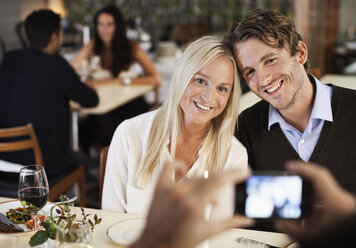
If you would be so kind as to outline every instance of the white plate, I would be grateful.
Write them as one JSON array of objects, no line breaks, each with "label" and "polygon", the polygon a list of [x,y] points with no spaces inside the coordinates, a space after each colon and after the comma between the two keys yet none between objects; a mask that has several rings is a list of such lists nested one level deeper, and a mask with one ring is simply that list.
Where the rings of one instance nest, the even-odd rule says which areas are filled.
[{"label": "white plate", "polygon": [[127,246],[131,244],[138,238],[142,231],[145,225],[146,219],[142,218],[135,218],[133,219],[129,219],[121,221],[111,226],[107,231],[107,236],[114,242],[121,245]]},{"label": "white plate", "polygon": [[[8,209],[14,209],[22,206],[19,200],[12,200],[14,201],[9,201],[0,203],[0,212],[4,214],[6,217],[6,212],[10,210]],[[50,216],[50,212],[52,207],[54,206],[58,209],[61,210],[61,208],[59,206],[52,203],[47,203],[38,213],[46,216]],[[25,232],[17,233],[0,233],[3,234],[17,234],[34,232],[34,230],[31,230],[27,228],[25,224],[18,224],[24,231]],[[58,215],[54,208],[53,213],[53,215],[56,216]]]}]

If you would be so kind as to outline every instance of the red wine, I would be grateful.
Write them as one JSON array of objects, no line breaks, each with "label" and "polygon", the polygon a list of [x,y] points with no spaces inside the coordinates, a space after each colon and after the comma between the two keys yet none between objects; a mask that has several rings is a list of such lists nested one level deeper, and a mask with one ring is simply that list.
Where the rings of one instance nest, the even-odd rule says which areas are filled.
[{"label": "red wine", "polygon": [[48,189],[44,187],[29,187],[31,188],[26,188],[21,190],[19,193],[19,197],[21,201],[25,201],[32,204],[40,209],[42,209],[46,204],[48,200]]}]

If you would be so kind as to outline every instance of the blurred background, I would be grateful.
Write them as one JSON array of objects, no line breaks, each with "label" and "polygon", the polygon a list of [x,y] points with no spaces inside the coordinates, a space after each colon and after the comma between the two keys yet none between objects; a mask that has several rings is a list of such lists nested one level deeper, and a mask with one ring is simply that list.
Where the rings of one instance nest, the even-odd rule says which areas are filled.
[{"label": "blurred background", "polygon": [[[249,10],[257,8],[265,8],[278,10],[289,17],[296,23],[297,29],[308,46],[309,62],[312,68],[317,70],[320,77],[326,74],[356,74],[356,20],[354,16],[356,12],[356,1],[352,0],[9,0],[8,0],[0,0],[0,64],[6,51],[28,47],[23,23],[26,16],[36,9],[48,8],[61,15],[64,32],[64,42],[61,53],[68,61],[72,60],[83,45],[88,43],[92,37],[93,31],[92,19],[95,13],[105,5],[116,4],[120,9],[129,26],[127,36],[138,43],[147,53],[162,77],[162,84],[159,89],[159,103],[163,102],[168,94],[170,82],[177,60],[184,49],[190,42],[204,35],[210,34],[222,37],[229,29],[231,25],[247,14]],[[88,205],[97,207],[98,199],[97,193],[98,182],[91,182],[87,185]],[[150,92],[145,95],[145,100],[153,106],[154,102],[154,93]],[[91,174],[97,177],[99,168],[94,168]],[[90,156],[95,158],[99,157],[94,151]],[[246,92],[248,87],[242,83]]]},{"label": "blurred background", "polygon": [[160,0],[0,0],[0,34],[1,51],[10,50],[26,46],[26,41],[21,34],[21,22],[31,11],[41,8],[49,8],[60,14],[63,19],[64,32],[64,52],[78,48],[90,37],[92,26],[92,18],[95,12],[103,6],[113,3],[120,7],[130,27],[129,36],[141,43],[143,47],[157,57],[166,55],[175,49],[170,48],[173,42],[177,47],[184,47],[188,42],[206,34],[222,35],[228,30],[232,23],[238,20],[250,10],[259,7],[277,9],[295,21],[298,29],[309,47],[310,61],[313,68],[320,68],[321,74],[330,73],[355,73],[350,66],[356,57],[356,19],[354,15],[356,8],[356,1],[350,0],[172,0],[168,1]]}]

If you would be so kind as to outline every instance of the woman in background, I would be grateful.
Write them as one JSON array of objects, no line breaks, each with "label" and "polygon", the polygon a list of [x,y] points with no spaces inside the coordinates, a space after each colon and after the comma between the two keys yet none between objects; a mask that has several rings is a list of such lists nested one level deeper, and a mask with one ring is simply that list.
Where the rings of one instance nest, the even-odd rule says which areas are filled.
[{"label": "woman in background", "polygon": [[[99,56],[102,68],[111,72],[111,77],[103,79],[97,80],[99,84],[122,84],[126,85],[133,84],[144,84],[161,85],[161,79],[160,75],[152,62],[136,42],[129,40],[126,35],[126,24],[120,11],[116,6],[110,5],[99,10],[94,17],[94,39],[92,40],[80,50],[78,54],[72,62],[72,66],[77,70],[79,70],[83,62],[89,60],[94,56]],[[115,129],[120,122],[124,120],[145,112],[149,110],[149,108],[143,97],[141,97],[133,101],[104,116],[92,116],[96,123],[93,132],[98,132],[96,138],[102,146],[108,145],[110,141]],[[127,73],[134,63],[138,63],[143,68],[143,75],[136,77]]]},{"label": "woman in background", "polygon": [[[208,36],[193,42],[185,51],[179,61],[173,75],[169,96],[161,108],[125,121],[118,126],[110,145],[107,162],[103,189],[102,208],[121,212],[145,214],[148,209],[157,178],[165,162],[175,159],[184,161],[188,168],[186,175],[173,175],[177,181],[183,177],[200,177],[207,174],[232,168],[238,168],[241,174],[245,174],[248,168],[246,150],[233,135],[238,113],[238,104],[240,93],[240,85],[233,56],[220,39]],[[202,209],[212,219],[220,219],[233,214],[234,207],[232,187],[226,187],[216,195],[216,203],[212,208]]]}]

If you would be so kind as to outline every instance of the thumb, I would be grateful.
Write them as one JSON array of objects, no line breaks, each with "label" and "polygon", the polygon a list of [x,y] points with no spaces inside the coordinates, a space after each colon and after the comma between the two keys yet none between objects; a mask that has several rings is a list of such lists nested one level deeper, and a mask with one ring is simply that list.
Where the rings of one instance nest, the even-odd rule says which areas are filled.
[{"label": "thumb", "polygon": [[211,234],[211,235],[215,235],[229,229],[234,228],[243,228],[251,226],[254,224],[254,220],[241,215],[236,215],[234,216],[221,221],[217,222],[212,225]]},{"label": "thumb", "polygon": [[305,232],[301,226],[301,224],[299,223],[294,222],[286,220],[278,220],[275,222],[275,226],[278,231],[290,235],[290,236],[298,241],[302,240],[304,239],[306,235]]}]

